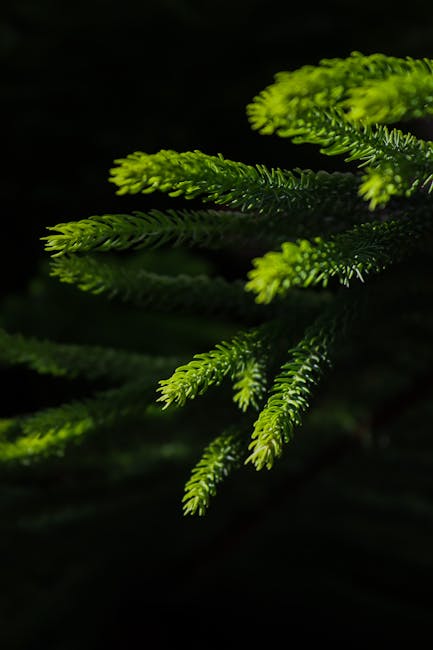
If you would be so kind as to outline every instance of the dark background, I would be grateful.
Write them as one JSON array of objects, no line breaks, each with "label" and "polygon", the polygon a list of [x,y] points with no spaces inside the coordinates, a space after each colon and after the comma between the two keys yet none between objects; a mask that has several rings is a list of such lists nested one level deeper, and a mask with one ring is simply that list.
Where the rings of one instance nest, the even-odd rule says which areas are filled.
[{"label": "dark background", "polygon": [[[381,444],[367,457],[338,446],[316,457],[306,471],[273,478],[268,474],[232,488],[205,521],[182,521],[178,498],[185,473],[169,466],[157,476],[109,486],[80,472],[49,472],[3,488],[3,502],[12,494],[12,506],[4,508],[2,530],[4,648],[36,649],[167,647],[182,639],[203,647],[258,640],[273,645],[279,632],[285,645],[294,637],[347,641],[352,648],[363,637],[396,639],[405,631],[412,640],[430,636],[432,560],[431,465],[405,465],[405,435],[414,428],[408,412],[400,423],[403,453],[395,461],[384,460]],[[433,58],[433,10],[430,2],[413,1],[400,8],[393,2],[280,3],[237,0],[83,1],[33,0],[4,2],[0,9],[2,169],[0,180],[3,237],[0,264],[3,297],[24,293],[45,258],[40,240],[46,226],[95,214],[167,205],[166,198],[117,197],[107,179],[112,160],[136,150],[151,152],[164,148],[219,153],[235,160],[286,167],[341,168],[341,160],[319,158],[317,150],[251,132],[244,107],[279,71],[317,62],[320,58],[349,55],[351,51]],[[51,384],[35,384],[30,376],[12,374],[4,395],[4,412],[50,400]],[[421,477],[414,506],[410,486],[414,475]],[[237,260],[219,260],[220,270],[229,274]],[[334,471],[322,476],[329,455]],[[56,323],[50,322],[45,335],[56,335]],[[350,478],[352,498],[345,487]]]}]

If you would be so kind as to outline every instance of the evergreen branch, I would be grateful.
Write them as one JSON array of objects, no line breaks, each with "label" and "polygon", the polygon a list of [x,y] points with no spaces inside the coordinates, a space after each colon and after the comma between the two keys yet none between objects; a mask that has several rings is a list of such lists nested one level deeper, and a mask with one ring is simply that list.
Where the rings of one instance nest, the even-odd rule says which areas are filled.
[{"label": "evergreen branch", "polygon": [[281,252],[270,252],[260,258],[253,259],[254,269],[248,273],[249,281],[245,288],[257,294],[256,300],[261,303],[269,303],[275,296],[283,294],[293,287],[306,287],[319,284],[326,286],[331,277],[336,277],[341,284],[348,286],[353,277],[363,281],[364,277],[372,273],[379,273],[390,265],[413,253],[419,246],[421,239],[432,230],[433,225],[429,215],[419,214],[418,216],[412,215],[396,220],[363,224],[327,240],[317,238],[313,241],[301,240],[296,243],[288,242],[283,244]]},{"label": "evergreen branch", "polygon": [[123,159],[117,160],[118,166],[111,170],[111,181],[119,187],[118,194],[149,193],[158,190],[173,196],[183,195],[188,200],[199,196],[205,201],[259,214],[289,213],[293,210],[314,211],[330,211],[341,203],[342,195],[354,198],[359,180],[351,174],[304,171],[300,170],[291,171],[278,169],[268,169],[262,165],[253,166],[225,159],[222,155],[211,156],[198,151],[180,153],[168,150],[163,150],[155,154],[136,152]]},{"label": "evergreen branch", "polygon": [[241,465],[243,452],[245,447],[239,434],[224,433],[209,444],[205,449],[202,457],[192,471],[191,476],[185,486],[185,493],[182,501],[184,514],[197,515],[201,516],[205,515],[209,506],[211,497],[215,496],[217,487],[230,473]]},{"label": "evergreen branch", "polygon": [[[180,406],[184,405],[188,399],[193,399],[205,393],[209,387],[220,385],[226,376],[234,380],[239,378],[246,371],[248,364],[256,361],[257,353],[263,347],[265,338],[274,323],[270,323],[248,331],[242,331],[230,341],[217,344],[215,348],[205,353],[196,354],[188,364],[180,366],[169,379],[161,380],[157,391],[161,393],[157,400],[164,403],[164,409],[174,403]],[[255,377],[254,384],[250,382],[248,395],[244,393],[234,399],[246,408],[248,397],[250,401],[255,400],[260,392],[263,381]]]},{"label": "evergreen branch", "polygon": [[153,382],[163,372],[167,372],[179,362],[173,358],[147,356],[114,349],[97,346],[62,344],[31,338],[26,338],[19,334],[10,334],[0,329],[0,362],[4,364],[25,365],[41,374],[46,374],[74,378],[79,376],[94,380],[106,377],[113,381],[119,382],[138,377],[143,381]]},{"label": "evergreen branch", "polygon": [[376,123],[390,123],[408,119],[419,118],[433,113],[433,77],[432,62],[423,61],[414,61],[415,67],[413,71],[394,74],[384,79],[378,79],[368,80],[358,86],[349,89],[347,98],[341,103],[346,112],[347,119],[371,124]]},{"label": "evergreen branch", "polygon": [[143,417],[149,405],[151,394],[148,387],[141,382],[131,382],[119,388],[97,393],[94,397],[81,401],[76,401],[52,408],[46,409],[29,416],[21,416],[9,422],[6,433],[16,432],[19,427],[20,435],[14,439],[10,439],[4,432],[0,444],[0,461],[6,461],[17,460],[28,461],[36,457],[52,454],[61,455],[65,445],[69,442],[80,438],[91,431],[103,427],[110,426],[127,418],[134,417]]},{"label": "evergreen branch", "polygon": [[48,228],[61,234],[50,235],[43,238],[47,242],[45,248],[49,252],[53,253],[53,257],[67,253],[102,252],[113,250],[155,248],[170,242],[174,247],[185,242],[196,245],[215,246],[222,243],[228,238],[244,239],[253,224],[251,219],[239,212],[207,210],[192,211],[186,210],[169,210],[165,212],[152,210],[148,213],[136,212],[132,215],[122,214],[94,216],[80,221],[59,224]]},{"label": "evergreen branch", "polygon": [[269,399],[255,423],[250,446],[251,453],[245,463],[252,463],[259,470],[265,467],[272,468],[275,460],[281,456],[284,444],[290,441],[295,427],[300,426],[302,415],[308,409],[313,389],[318,383],[327,367],[331,365],[332,352],[337,332],[341,336],[347,327],[349,320],[353,318],[356,308],[356,302],[340,300],[337,304],[320,316],[314,324],[308,329],[299,343],[289,351],[289,360],[283,365],[272,386]]},{"label": "evergreen branch", "polygon": [[433,61],[426,59],[418,60],[408,57],[404,59],[381,54],[365,55],[354,51],[349,58],[324,59],[316,66],[307,65],[291,72],[281,72],[275,75],[275,82],[262,91],[247,108],[248,114],[252,127],[264,134],[276,133],[280,135],[287,135],[287,129],[307,118],[312,109],[328,110],[335,108],[341,112],[348,111],[348,119],[365,119],[370,122],[389,122],[404,118],[417,117],[431,111],[431,78],[433,67]]},{"label": "evergreen branch", "polygon": [[[61,223],[47,229],[58,232],[44,237],[46,251],[51,253],[53,258],[66,254],[105,252],[116,250],[155,248],[169,243],[173,246],[185,244],[215,248],[251,241],[270,246],[281,243],[289,237],[311,235],[339,231],[371,218],[371,214],[355,192],[347,193],[349,186],[359,187],[359,180],[347,173],[347,188],[335,182],[335,175],[318,172],[315,184],[311,182],[309,191],[305,188],[306,203],[293,197],[290,214],[280,215],[281,207],[268,215],[248,214],[226,210],[168,210],[164,212],[152,210],[148,213],[136,212],[132,215],[122,214],[94,216],[80,221]],[[306,195],[314,192],[314,202]]]},{"label": "evergreen branch", "polygon": [[433,180],[433,145],[396,129],[390,131],[384,126],[370,127],[371,123],[413,117],[431,112],[433,104],[433,62],[428,60],[398,59],[377,54],[367,58],[355,53],[347,59],[325,60],[317,67],[307,66],[291,73],[280,73],[276,82],[255,99],[248,109],[252,125],[263,133],[275,133],[284,137],[291,137],[295,143],[312,143],[321,145],[321,152],[328,155],[347,154],[347,161],[360,160],[362,165],[370,167],[358,194],[369,200],[371,209],[387,203],[392,196],[410,196],[417,188],[425,186],[431,191]]},{"label": "evergreen branch", "polygon": [[[292,138],[294,143],[314,143],[327,155],[343,155],[348,162],[357,161],[361,173],[347,174],[282,169],[241,163],[196,151],[180,153],[166,149],[154,154],[137,152],[116,161],[110,177],[119,195],[158,192],[224,206],[221,210],[167,210],[96,216],[51,227],[44,246],[53,256],[52,275],[94,294],[104,294],[164,312],[176,310],[206,314],[220,313],[248,320],[276,319],[222,342],[172,371],[174,361],[97,347],[54,344],[0,332],[0,362],[24,364],[41,373],[95,379],[106,376],[125,385],[87,399],[26,416],[0,421],[0,459],[28,461],[33,457],[62,452],[67,442],[80,439],[91,430],[151,412],[149,388],[163,368],[174,374],[158,382],[157,399],[163,410],[172,405],[181,406],[230,378],[234,386],[234,401],[243,412],[251,406],[259,410],[249,444],[239,433],[226,432],[208,445],[185,487],[183,513],[204,515],[222,480],[245,459],[258,470],[272,467],[302,420],[325,370],[331,365],[337,341],[357,312],[357,286],[340,293],[298,290],[334,282],[345,286],[380,272],[431,243],[431,192],[433,188],[433,143],[382,125],[389,122],[433,114],[433,60],[389,57],[379,54],[365,56],[356,52],[346,59],[323,59],[318,65],[276,75],[275,83],[260,94],[247,109],[251,123],[259,131]],[[268,254],[255,259],[246,284],[198,275],[163,276],[146,270],[136,256],[132,263],[120,256],[103,259],[101,253],[174,245],[225,246],[236,242]],[[407,323],[423,323],[416,331],[427,331],[430,311],[405,305],[409,315],[391,333],[381,357],[387,357],[393,343],[405,352],[396,356],[396,368],[406,356]],[[382,313],[387,310],[383,295],[405,292],[404,270],[395,269],[392,288],[381,283],[369,307],[381,302]],[[304,333],[281,366],[281,348],[289,348],[287,329],[291,336],[300,319]],[[388,321],[395,317],[395,298],[388,300]],[[275,376],[271,390],[267,392],[267,375]],[[386,327],[379,319],[378,340]],[[313,325],[305,330],[305,315]]]},{"label": "evergreen branch", "polygon": [[259,408],[259,404],[265,394],[267,386],[267,367],[269,359],[269,348],[265,351],[258,351],[255,357],[248,360],[245,365],[242,371],[238,372],[234,386],[235,393],[233,399],[244,413],[250,406],[257,409]]},{"label": "evergreen branch", "polygon": [[258,471],[265,467],[271,469],[276,459],[281,456],[284,444],[291,440],[294,427],[301,425],[301,416],[308,407],[312,389],[318,382],[325,369],[329,364],[327,340],[323,337],[307,337],[299,343],[297,347],[290,351],[291,360],[282,366],[280,374],[276,378],[272,389],[272,393],[255,424],[250,447],[251,453],[246,462],[252,462]]},{"label": "evergreen branch", "polygon": [[51,275],[58,278],[63,282],[77,285],[81,290],[97,294],[107,294],[109,298],[116,298],[142,306],[151,307],[160,312],[185,311],[207,314],[218,313],[236,315],[245,318],[262,316],[264,312],[259,310],[252,299],[244,292],[244,284],[239,281],[229,282],[220,277],[212,278],[203,275],[191,276],[181,274],[177,276],[167,276],[149,272],[134,263],[126,264],[116,260],[102,261],[98,256],[88,256],[84,257],[63,255],[52,260]]},{"label": "evergreen branch", "polygon": [[296,143],[312,143],[321,145],[321,152],[328,155],[347,154],[346,161],[361,160],[360,167],[369,167],[359,188],[359,194],[370,201],[371,209],[386,204],[392,196],[410,196],[418,187],[426,187],[430,192],[433,186],[433,142],[418,139],[411,134],[404,134],[401,130],[395,129],[390,130],[385,126],[380,125],[373,127],[367,124],[354,124],[347,121],[337,112],[319,112],[315,110],[310,112],[309,117],[304,123],[288,129],[286,133]]}]

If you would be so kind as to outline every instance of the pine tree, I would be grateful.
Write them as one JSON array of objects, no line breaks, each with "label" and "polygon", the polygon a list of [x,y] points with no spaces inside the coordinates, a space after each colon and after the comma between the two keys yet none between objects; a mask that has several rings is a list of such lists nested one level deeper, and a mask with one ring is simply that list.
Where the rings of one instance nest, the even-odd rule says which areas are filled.
[{"label": "pine tree", "polygon": [[[108,384],[88,398],[1,421],[0,461],[8,464],[33,462],[50,454],[67,454],[72,440],[83,440],[93,429],[110,428],[116,433],[126,419],[169,418],[171,412],[219,386],[231,386],[232,401],[239,411],[214,440],[209,440],[185,485],[184,513],[204,515],[222,480],[245,465],[260,470],[273,467],[283,454],[290,454],[290,445],[317,395],[334,378],[330,371],[351,361],[356,369],[360,357],[389,341],[395,363],[407,350],[407,322],[419,328],[431,318],[424,262],[429,263],[433,177],[433,144],[387,124],[414,120],[433,114],[433,61],[354,53],[346,59],[323,60],[319,64],[277,74],[274,82],[254,99],[247,110],[252,127],[261,133],[290,138],[292,142],[319,145],[322,154],[343,156],[349,168],[344,172],[280,169],[231,161],[221,155],[163,150],[156,153],[136,152],[115,161],[110,178],[119,195],[159,192],[205,204],[201,207],[99,215],[51,227],[44,238],[46,251],[51,254],[51,275],[82,290],[168,314],[180,313],[234,320],[238,330],[208,350],[198,350],[192,359],[176,358],[158,350],[156,356],[102,347],[62,344],[1,331],[0,356],[3,364],[23,364],[41,374],[102,380]],[[146,267],[150,249],[176,247],[235,251],[243,247],[255,251],[247,277],[233,280],[209,274],[164,274]],[[360,431],[355,421],[350,430]]]}]

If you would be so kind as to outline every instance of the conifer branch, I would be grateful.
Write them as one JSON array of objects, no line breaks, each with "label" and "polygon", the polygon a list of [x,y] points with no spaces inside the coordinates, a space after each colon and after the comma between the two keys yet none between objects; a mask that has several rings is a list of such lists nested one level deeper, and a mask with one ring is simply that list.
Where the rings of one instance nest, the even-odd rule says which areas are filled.
[{"label": "conifer branch", "polygon": [[[169,243],[174,247],[185,244],[211,248],[229,247],[250,242],[271,246],[281,243],[289,237],[337,232],[363,221],[371,219],[371,214],[355,193],[340,192],[337,183],[333,183],[331,174],[323,173],[323,182],[318,182],[313,202],[308,196],[303,197],[307,202],[293,198],[289,213],[282,215],[278,209],[271,214],[244,213],[230,210],[168,210],[164,212],[152,210],[147,213],[135,212],[131,215],[121,214],[92,216],[81,221],[61,223],[47,229],[56,233],[41,238],[46,242],[45,249],[53,258],[68,254],[98,253],[119,250],[136,250],[156,248]],[[353,176],[347,186],[352,183],[355,190],[361,181]],[[313,181],[305,194],[315,191]],[[321,175],[318,171],[317,182]],[[329,180],[329,188],[325,181]]]},{"label": "conifer branch", "polygon": [[60,233],[43,237],[47,242],[45,248],[53,257],[68,253],[104,252],[112,250],[155,248],[170,242],[173,247],[185,243],[204,246],[219,246],[228,239],[244,239],[254,225],[253,220],[240,212],[208,210],[191,211],[187,210],[168,210],[164,212],[152,209],[149,213],[135,212],[131,215],[121,214],[94,216],[83,220],[58,224],[47,229]]},{"label": "conifer branch", "polygon": [[[69,403],[57,407],[46,409],[29,416],[21,416],[13,420],[8,420],[6,429],[0,439],[0,461],[10,461],[15,460],[28,461],[34,458],[51,454],[58,455],[62,453],[66,444],[73,441],[98,428],[110,426],[127,418],[144,416],[150,403],[151,391],[147,385],[140,382],[131,382],[122,387],[97,393],[93,398]],[[11,433],[15,433],[20,430],[20,435],[11,437]]]},{"label": "conifer branch", "polygon": [[26,338],[19,334],[11,334],[0,329],[0,362],[4,364],[17,365],[25,365],[39,373],[72,378],[81,377],[91,380],[103,378],[108,378],[112,381],[119,382],[139,377],[144,381],[154,382],[160,374],[174,368],[179,361],[169,357],[155,357],[138,354],[115,349],[96,346],[63,344],[32,338]]},{"label": "conifer branch", "polygon": [[229,282],[219,277],[212,278],[203,275],[193,276],[183,275],[167,276],[149,272],[135,264],[122,264],[117,260],[103,261],[94,255],[85,257],[64,255],[52,260],[51,275],[64,282],[77,285],[81,290],[95,294],[106,294],[111,299],[116,298],[163,312],[184,311],[207,314],[218,313],[235,315],[244,318],[256,318],[264,314],[244,290],[244,284],[240,281]]},{"label": "conifer branch", "polygon": [[[339,350],[337,344],[359,309],[357,283],[426,248],[432,238],[433,143],[382,124],[433,113],[433,61],[354,53],[346,59],[324,59],[317,65],[277,75],[274,84],[257,96],[247,110],[254,129],[291,138],[296,143],[315,143],[325,155],[343,155],[348,162],[356,160],[361,172],[348,174],[279,169],[241,163],[195,151],[179,153],[167,149],[150,155],[139,151],[116,161],[109,180],[116,185],[118,194],[164,192],[171,196],[201,200],[224,209],[135,212],[131,215],[105,214],[49,228],[45,246],[52,255],[52,275],[83,290],[166,312],[181,310],[191,313],[229,315],[230,319],[262,323],[257,328],[245,330],[173,370],[174,361],[103,348],[48,343],[0,332],[0,362],[26,365],[41,373],[96,379],[104,377],[121,384],[121,388],[97,394],[93,398],[0,422],[0,460],[24,460],[50,453],[61,453],[67,441],[77,440],[95,428],[109,426],[128,417],[141,417],[149,410],[149,391],[157,373],[173,372],[169,378],[158,381],[157,400],[165,410],[170,405],[180,406],[230,379],[234,386],[234,401],[243,412],[252,407],[259,410],[250,441],[229,430],[208,445],[185,487],[184,513],[204,515],[221,481],[245,459],[257,469],[271,468],[308,409],[316,386]],[[166,244],[221,247],[246,244],[257,256],[246,283],[198,275],[165,276],[145,270],[142,259],[104,253],[159,247]],[[388,283],[373,287],[373,312],[382,296],[390,294],[390,322],[396,318],[395,291],[409,292],[397,268]],[[401,328],[394,327],[387,347],[407,343],[406,316],[401,316]],[[350,287],[350,291],[305,291],[306,287],[326,286],[332,282]],[[418,307],[418,313],[408,312],[425,327],[430,313]],[[290,347],[287,357],[281,366],[281,350]],[[411,267],[410,284],[418,271]],[[377,328],[379,339],[387,327]],[[268,376],[275,377],[268,391]]]},{"label": "conifer branch", "polygon": [[207,512],[211,498],[216,495],[217,487],[230,473],[241,465],[242,459],[246,446],[240,435],[229,432],[223,434],[215,439],[205,448],[203,455],[192,471],[191,476],[185,486],[185,493],[183,499],[183,506],[184,514],[204,516]]},{"label": "conifer branch", "polygon": [[[242,376],[251,362],[256,362],[257,352],[263,347],[267,332],[271,326],[267,324],[255,329],[241,332],[230,341],[221,343],[208,352],[196,354],[188,364],[178,367],[170,378],[161,381],[157,392],[161,393],[157,400],[164,403],[164,409],[173,404],[183,406],[187,401],[205,393],[212,386],[219,386],[226,376],[233,380],[238,379]],[[264,380],[254,376],[242,394],[234,398],[245,408],[250,401],[255,401],[261,391]],[[260,371],[257,367],[256,373]]]},{"label": "conifer branch", "polygon": [[326,240],[318,238],[312,241],[305,240],[284,243],[280,252],[270,252],[260,258],[253,259],[254,269],[248,273],[249,281],[246,286],[247,290],[256,293],[258,302],[269,303],[278,295],[282,295],[292,287],[305,287],[321,284],[325,287],[331,278],[336,277],[342,285],[347,286],[353,278],[363,281],[366,276],[373,273],[378,273],[417,250],[423,237],[432,231],[433,223],[429,215],[421,213],[396,220],[362,224],[350,230]]},{"label": "conifer branch", "polygon": [[281,368],[280,372],[275,379],[267,402],[254,425],[254,429],[249,447],[251,452],[245,463],[251,463],[259,470],[265,467],[271,469],[276,459],[281,456],[284,444],[292,439],[294,428],[301,425],[303,413],[308,409],[313,390],[320,380],[326,369],[331,365],[332,353],[337,332],[341,338],[349,322],[354,317],[357,302],[340,300],[337,305],[320,316],[314,324],[308,329],[299,343],[289,351],[289,359]]},{"label": "conifer branch", "polygon": [[311,143],[321,145],[321,152],[328,155],[348,154],[345,161],[361,161],[361,167],[367,167],[367,171],[359,188],[359,194],[369,201],[371,209],[385,205],[392,196],[411,196],[417,188],[424,187],[430,192],[433,187],[433,142],[418,139],[411,134],[404,134],[401,130],[395,129],[390,130],[385,126],[379,125],[372,127],[367,124],[351,124],[335,111],[326,113],[315,110],[310,112],[308,119],[302,124],[288,129],[286,133],[296,143]]},{"label": "conifer branch", "polygon": [[358,193],[369,201],[371,209],[386,204],[392,196],[410,196],[417,188],[425,186],[431,191],[433,178],[433,144],[403,133],[399,130],[378,126],[377,122],[389,122],[408,117],[418,117],[433,111],[433,60],[398,59],[381,55],[363,56],[355,52],[349,59],[324,60],[317,67],[307,66],[291,73],[280,73],[275,83],[258,96],[248,108],[252,126],[263,133],[275,133],[284,137],[291,137],[295,143],[312,143],[321,145],[321,152],[328,155],[347,154],[346,161],[361,160],[361,166],[369,166]]},{"label": "conifer branch", "polygon": [[269,358],[269,347],[265,350],[258,350],[255,357],[248,360],[242,370],[238,372],[233,388],[235,392],[233,399],[244,413],[250,406],[258,410],[260,403],[266,392],[267,384],[267,373]]},{"label": "conifer branch", "polygon": [[293,210],[303,209],[303,213],[318,210],[323,213],[341,205],[343,195],[351,202],[356,202],[356,189],[360,181],[350,173],[333,173],[296,170],[268,169],[262,165],[253,166],[225,159],[222,155],[215,156],[207,155],[199,151],[178,153],[170,150],[163,150],[155,154],[136,152],[123,159],[117,160],[118,166],[111,170],[111,181],[119,187],[118,194],[149,193],[158,190],[167,193],[171,196],[183,196],[188,199],[199,197],[204,201],[239,209],[244,212],[253,212],[259,214],[289,213]]},{"label": "conifer branch", "polygon": [[365,55],[355,51],[348,58],[323,59],[317,66],[308,65],[292,71],[276,73],[274,82],[253,99],[247,110],[252,127],[264,134],[276,133],[280,135],[287,135],[287,129],[307,118],[312,108],[320,111],[337,110],[352,120],[362,120],[371,123],[390,122],[431,113],[432,104],[432,81],[433,61],[426,59],[418,60],[410,58],[389,57],[382,54]]},{"label": "conifer branch", "polygon": [[382,79],[367,80],[348,90],[348,97],[342,102],[342,106],[346,113],[347,119],[353,121],[361,121],[368,124],[381,123],[390,123],[410,119],[419,118],[433,113],[433,61],[421,60],[423,61],[413,61],[413,70],[396,73]]}]

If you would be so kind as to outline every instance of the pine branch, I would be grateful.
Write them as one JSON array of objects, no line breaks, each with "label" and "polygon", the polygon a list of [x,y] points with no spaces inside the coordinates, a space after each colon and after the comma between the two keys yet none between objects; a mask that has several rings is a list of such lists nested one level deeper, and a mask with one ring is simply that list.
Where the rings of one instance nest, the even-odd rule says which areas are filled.
[{"label": "pine branch", "polygon": [[257,302],[268,303],[278,295],[282,295],[293,287],[305,287],[321,284],[325,287],[331,278],[336,277],[341,284],[348,286],[353,278],[363,281],[365,276],[382,271],[402,259],[414,253],[419,247],[421,240],[432,231],[433,223],[429,215],[422,212],[418,215],[412,214],[398,220],[363,224],[327,240],[317,238],[313,241],[301,240],[296,243],[288,242],[283,244],[281,252],[270,252],[260,258],[253,259],[254,269],[248,273],[249,281],[245,288],[257,294]]},{"label": "pine branch", "polygon": [[[2,439],[0,439],[0,461],[20,460],[28,462],[34,458],[51,454],[61,455],[66,444],[79,439],[93,430],[103,427],[108,427],[129,417],[143,417],[150,403],[151,392],[146,384],[141,382],[131,382],[119,388],[97,393],[94,397],[81,401],[77,401],[44,410],[29,416],[22,416],[15,419],[6,421],[7,427],[2,427]],[[10,433],[16,433],[19,429],[20,435],[11,439]]]},{"label": "pine branch", "polygon": [[[233,380],[238,379],[244,374],[249,364],[256,362],[257,356],[266,344],[266,338],[273,324],[263,326],[247,331],[242,331],[230,341],[221,343],[208,352],[196,354],[188,364],[178,367],[169,379],[161,380],[157,391],[161,393],[157,400],[164,403],[164,409],[173,404],[183,406],[187,401],[205,393],[212,386],[219,386],[226,376]],[[249,391],[235,397],[235,401],[240,402],[245,409],[248,401],[255,401],[265,380],[254,377],[254,384],[249,384]]]},{"label": "pine branch", "polygon": [[287,129],[306,118],[314,107],[324,111],[334,108],[347,115],[348,119],[360,119],[370,122],[390,122],[430,113],[432,104],[432,76],[433,62],[428,59],[417,60],[409,57],[405,59],[376,54],[366,56],[358,52],[353,52],[350,57],[342,59],[324,59],[316,66],[309,65],[290,72],[281,72],[275,75],[275,82],[260,93],[246,109],[253,128],[264,134],[276,133],[280,135],[287,135]]},{"label": "pine branch", "polygon": [[229,282],[220,277],[212,278],[203,275],[193,276],[183,275],[167,276],[149,272],[134,263],[122,263],[117,260],[102,261],[98,256],[88,256],[84,257],[64,255],[52,261],[51,275],[58,278],[63,282],[77,285],[81,290],[95,294],[107,294],[110,299],[116,298],[163,312],[183,311],[207,314],[218,313],[239,316],[246,319],[259,317],[265,314],[244,291],[244,284],[239,281]]},{"label": "pine branch", "polygon": [[298,170],[294,172],[280,169],[268,169],[262,165],[252,166],[226,159],[221,156],[211,156],[198,151],[179,153],[168,150],[163,150],[155,154],[136,152],[123,159],[117,160],[118,166],[111,170],[111,181],[119,187],[118,194],[149,193],[158,190],[167,193],[171,196],[183,196],[188,199],[199,197],[204,201],[239,209],[244,212],[253,212],[259,214],[289,213],[294,210],[330,212],[341,204],[343,195],[351,203],[356,202],[356,191],[359,180],[351,174],[304,171]]},{"label": "pine branch", "polygon": [[339,303],[327,311],[306,331],[305,335],[297,345],[289,351],[289,360],[283,365],[272,386],[269,398],[254,425],[254,429],[249,447],[251,452],[245,463],[251,463],[259,470],[265,467],[271,469],[276,459],[281,456],[284,444],[292,439],[294,428],[301,425],[303,413],[308,409],[313,389],[319,382],[324,372],[331,364],[332,353],[337,333],[341,338],[356,310],[356,302],[340,300]]},{"label": "pine branch", "polygon": [[64,344],[24,337],[19,334],[10,334],[0,329],[0,362],[4,364],[25,365],[41,374],[46,374],[71,378],[82,377],[92,380],[107,378],[116,382],[124,381],[139,377],[144,381],[154,382],[162,372],[166,372],[175,367],[180,361],[167,357],[155,357],[132,353],[120,350],[95,346]]},{"label": "pine branch", "polygon": [[328,347],[328,338],[325,331],[316,336],[308,335],[290,353],[291,360],[282,366],[280,374],[276,378],[272,389],[272,393],[255,424],[250,447],[251,453],[246,462],[252,462],[258,470],[265,467],[271,469],[276,459],[281,456],[284,444],[291,440],[294,427],[301,425],[301,416],[308,407],[312,389],[317,384],[325,369],[330,364]]},{"label": "pine branch", "polygon": [[[371,274],[377,274],[431,244],[431,192],[433,188],[433,143],[379,124],[433,113],[433,61],[354,53],[346,59],[331,59],[276,76],[276,82],[256,98],[247,110],[253,127],[262,132],[289,137],[296,143],[314,143],[327,155],[343,155],[348,162],[356,160],[361,171],[355,174],[335,174],[249,165],[196,151],[179,153],[167,149],[154,154],[137,152],[116,161],[110,177],[120,195],[159,192],[225,207],[219,210],[171,210],[95,216],[73,223],[57,224],[44,239],[52,257],[52,275],[92,293],[130,301],[162,312],[183,311],[202,314],[219,314],[264,324],[236,335],[178,367],[168,379],[159,380],[157,400],[165,410],[170,405],[180,406],[230,379],[234,385],[234,401],[243,412],[252,407],[259,410],[249,444],[239,433],[226,432],[208,445],[185,487],[184,513],[204,515],[221,481],[245,459],[257,469],[271,468],[308,410],[314,391],[337,351],[338,341],[359,309],[357,284]],[[27,365],[42,373],[135,382],[79,402],[0,422],[0,460],[24,460],[50,453],[61,453],[67,441],[78,440],[95,428],[109,426],[128,417],[141,417],[148,412],[150,385],[171,360],[154,359],[110,349],[54,344],[0,332],[0,361]],[[213,247],[248,245],[251,250],[271,251],[255,259],[246,284],[202,275],[165,276],[145,270],[142,259],[100,255],[104,253],[160,247],[164,244]],[[402,316],[390,335],[384,357],[397,345],[403,348],[410,337],[405,329],[415,316],[427,332],[429,311],[412,312],[407,302],[411,295],[396,268],[389,285],[377,285],[370,308],[380,318],[378,302],[390,322],[396,318],[395,291],[403,293],[412,319]],[[326,286],[334,280],[351,291],[305,291],[305,287]],[[395,366],[410,355],[405,350],[392,358]],[[289,348],[288,357],[281,366],[281,348]],[[378,341],[387,327],[378,320]],[[408,278],[411,283],[417,272],[412,267]],[[276,377],[269,391],[267,377]],[[381,301],[381,294],[392,295],[388,301]],[[363,342],[358,357],[367,349]],[[378,350],[367,348],[373,357]],[[304,332],[299,341],[299,324]]]},{"label": "pine branch", "polygon": [[[122,214],[93,216],[79,221],[62,223],[49,227],[48,230],[57,232],[41,238],[46,242],[45,249],[53,258],[68,254],[104,252],[119,250],[136,250],[155,248],[170,243],[172,247],[184,244],[215,249],[252,242],[271,247],[279,244],[291,237],[337,232],[372,218],[371,214],[355,193],[340,192],[332,174],[317,172],[316,183],[311,183],[307,194],[314,191],[314,185],[317,185],[313,202],[306,196],[307,202],[293,200],[289,214],[280,214],[281,210],[276,210],[271,214],[244,213],[226,210],[168,210],[164,212],[152,209],[149,213],[135,212],[131,215]],[[354,188],[360,184],[354,176],[351,180]]]},{"label": "pine branch", "polygon": [[414,61],[414,71],[394,74],[384,79],[367,81],[356,87],[352,88],[348,91],[348,97],[342,104],[348,119],[352,121],[362,121],[369,124],[378,123],[390,123],[410,119],[419,118],[433,113],[433,77],[432,62],[423,61]]},{"label": "pine branch", "polygon": [[424,187],[430,192],[433,187],[433,142],[420,140],[411,134],[405,134],[397,129],[390,130],[385,126],[380,125],[372,127],[367,124],[354,124],[347,121],[336,112],[323,113],[316,110],[310,113],[308,119],[304,124],[290,128],[287,132],[295,143],[312,143],[321,145],[320,151],[327,155],[348,154],[346,161],[361,160],[361,167],[369,167],[359,188],[359,194],[369,201],[371,209],[386,204],[392,196],[411,196],[417,188]]},{"label": "pine branch", "polygon": [[372,123],[419,116],[431,112],[433,104],[433,62],[428,60],[399,59],[377,55],[366,57],[355,53],[347,59],[324,60],[318,67],[307,66],[291,73],[280,73],[276,82],[257,97],[248,109],[253,128],[265,133],[275,133],[284,137],[291,137],[295,143],[312,143],[321,145],[321,152],[328,155],[348,154],[347,160],[362,160],[362,166],[370,166],[358,193],[369,201],[371,209],[386,204],[392,196],[410,196],[417,188],[425,186],[431,191],[433,179],[433,143],[417,139],[396,129],[390,131],[384,126],[370,127]]},{"label": "pine branch", "polygon": [[239,434],[229,433],[224,433],[205,448],[203,455],[193,470],[190,478],[185,487],[185,493],[183,499],[183,505],[184,514],[197,515],[201,516],[205,515],[209,506],[211,497],[216,495],[217,487],[230,473],[241,465],[243,454],[246,446]]},{"label": "pine branch", "polygon": [[269,361],[269,341],[265,350],[257,350],[255,357],[250,359],[246,362],[245,367],[238,373],[233,387],[235,392],[233,399],[240,409],[245,412],[251,406],[257,410],[266,392],[267,384],[267,372]]},{"label": "pine branch", "polygon": [[94,216],[80,221],[58,224],[47,229],[60,233],[42,238],[47,242],[45,248],[48,252],[53,253],[53,257],[68,253],[103,252],[115,250],[155,248],[170,242],[173,247],[185,243],[192,245],[210,246],[214,247],[223,244],[228,239],[243,240],[254,225],[254,220],[239,212],[208,210],[191,211],[187,210],[169,210],[165,212],[152,210],[148,213],[136,212],[132,215],[122,214]]}]

